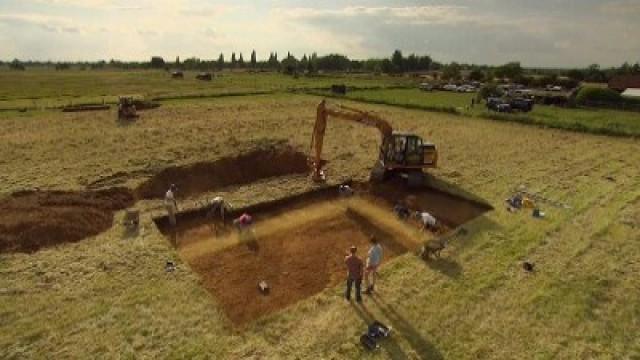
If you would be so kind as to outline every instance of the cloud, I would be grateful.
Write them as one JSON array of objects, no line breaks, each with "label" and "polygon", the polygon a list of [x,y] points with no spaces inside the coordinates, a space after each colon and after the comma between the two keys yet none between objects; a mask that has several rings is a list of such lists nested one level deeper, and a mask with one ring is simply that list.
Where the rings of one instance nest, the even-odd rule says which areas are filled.
[{"label": "cloud", "polygon": [[66,28],[71,28],[71,22],[69,19],[60,17],[37,14],[0,14],[0,23],[2,23],[14,26],[19,25],[35,26],[44,30],[52,32],[60,31]]},{"label": "cloud", "polygon": [[277,16],[282,16],[291,19],[299,19],[297,20],[324,18],[333,18],[378,17],[408,21],[416,23],[451,24],[467,21],[471,19],[466,7],[460,6],[431,5],[430,6],[396,7],[376,7],[354,6],[345,7],[340,9],[294,8],[277,8],[272,12]]}]

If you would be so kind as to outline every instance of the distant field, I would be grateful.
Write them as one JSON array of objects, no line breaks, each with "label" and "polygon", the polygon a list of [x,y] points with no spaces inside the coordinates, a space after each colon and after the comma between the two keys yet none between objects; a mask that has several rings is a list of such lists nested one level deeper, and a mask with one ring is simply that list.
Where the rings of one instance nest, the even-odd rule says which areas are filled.
[{"label": "distant field", "polygon": [[29,69],[25,71],[16,71],[0,70],[0,110],[5,109],[29,108],[34,109],[85,103],[116,102],[118,96],[129,95],[148,98],[198,97],[231,94],[240,94],[329,87],[333,84],[345,84],[350,87],[375,87],[402,86],[410,84],[407,79],[384,76],[354,75],[345,76],[337,75],[324,75],[313,77],[301,76],[297,78],[276,73],[221,72],[211,81],[202,81],[195,79],[197,72],[185,72],[185,79],[171,79],[170,74],[164,71],[154,70],[121,71],[113,70],[81,70],[58,71],[39,69]]},{"label": "distant field", "polygon": [[605,109],[579,108],[563,108],[550,106],[536,105],[531,113],[500,114],[488,111],[483,104],[470,108],[471,100],[477,94],[446,92],[426,92],[415,89],[374,89],[350,91],[345,97],[349,99],[373,103],[390,105],[434,111],[453,112],[471,116],[488,118],[496,120],[511,121],[570,130],[613,135],[640,136],[640,113]]}]

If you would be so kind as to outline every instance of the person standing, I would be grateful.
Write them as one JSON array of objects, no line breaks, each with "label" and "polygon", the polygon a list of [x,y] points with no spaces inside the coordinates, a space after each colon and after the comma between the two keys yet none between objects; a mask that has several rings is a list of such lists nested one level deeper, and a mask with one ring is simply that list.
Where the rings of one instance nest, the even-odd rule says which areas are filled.
[{"label": "person standing", "polygon": [[171,226],[175,227],[176,223],[177,203],[175,197],[175,192],[177,188],[175,184],[172,184],[168,190],[165,195],[165,206],[167,210],[168,215]]},{"label": "person standing", "polygon": [[348,271],[347,278],[347,285],[345,294],[345,298],[350,301],[351,295],[351,289],[355,286],[355,295],[357,303],[362,301],[361,294],[361,287],[363,272],[363,262],[356,254],[357,250],[356,246],[351,246],[349,253],[345,258],[345,263]]},{"label": "person standing", "polygon": [[376,279],[378,276],[378,268],[382,261],[383,255],[383,251],[382,247],[375,236],[371,236],[370,240],[372,245],[368,252],[367,257],[365,272],[365,288],[366,286],[365,294],[371,294],[374,290]]}]

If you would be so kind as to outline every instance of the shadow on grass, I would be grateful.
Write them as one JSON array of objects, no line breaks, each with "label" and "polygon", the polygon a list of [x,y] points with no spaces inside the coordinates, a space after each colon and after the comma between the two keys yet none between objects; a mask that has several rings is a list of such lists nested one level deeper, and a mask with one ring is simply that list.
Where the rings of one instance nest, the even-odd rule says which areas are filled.
[{"label": "shadow on grass", "polygon": [[492,205],[488,201],[473,193],[461,187],[429,173],[425,173],[423,186],[458,197],[476,204],[481,207],[486,211],[490,211],[494,209]]},{"label": "shadow on grass", "polygon": [[433,270],[437,271],[447,276],[455,279],[459,277],[462,273],[462,267],[458,263],[453,260],[445,258],[439,258],[435,259],[430,259],[424,261],[427,266]]},{"label": "shadow on grass", "polygon": [[[393,329],[390,337],[380,341],[380,345],[388,354],[390,358],[400,360],[414,358],[414,356],[409,357],[401,348],[396,339],[397,337],[401,337],[405,339],[420,359],[443,359],[442,354],[436,349],[434,345],[424,338],[422,334],[388,304],[383,301],[380,296],[374,293],[372,297],[368,297],[364,300],[372,300],[376,307],[386,319],[388,323]],[[366,307],[350,303],[360,318],[368,325],[375,320],[386,322],[382,319],[376,319]]]}]

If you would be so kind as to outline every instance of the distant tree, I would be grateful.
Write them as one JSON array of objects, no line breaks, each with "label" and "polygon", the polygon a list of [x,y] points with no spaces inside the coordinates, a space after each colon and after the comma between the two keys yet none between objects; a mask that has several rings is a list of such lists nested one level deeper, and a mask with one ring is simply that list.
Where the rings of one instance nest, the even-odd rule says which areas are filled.
[{"label": "distant tree", "polygon": [[15,59],[9,64],[9,68],[13,70],[18,70],[23,71],[25,70],[25,66],[17,59]]},{"label": "distant tree", "polygon": [[281,63],[282,71],[286,74],[287,74],[291,75],[296,73],[297,71],[297,67],[298,63],[295,57],[293,57],[289,52],[288,55]]},{"label": "distant tree", "polygon": [[498,67],[495,70],[495,75],[500,78],[505,78],[514,79],[523,75],[523,70],[519,62],[511,62]]},{"label": "distant tree", "polygon": [[301,71],[306,71],[308,67],[309,59],[308,59],[306,54],[303,54],[303,56],[299,62],[298,66]]},{"label": "distant tree", "polygon": [[430,70],[432,64],[432,60],[430,56],[420,56],[418,59],[418,68],[421,70],[426,71]]},{"label": "distant tree", "polygon": [[499,97],[503,95],[503,91],[498,88],[496,84],[491,83],[483,86],[480,89],[477,96],[480,99],[486,99],[490,97]]},{"label": "distant tree", "polygon": [[224,69],[224,54],[222,53],[221,52],[219,57],[218,55],[218,70],[220,70]]},{"label": "distant tree", "polygon": [[235,52],[232,52],[231,59],[231,67],[234,68],[236,67],[237,63]]},{"label": "distant tree", "polygon": [[410,54],[406,59],[404,62],[404,70],[407,71],[415,71],[419,70],[418,63],[419,65],[418,57],[414,54]]},{"label": "distant tree", "polygon": [[256,54],[255,50],[253,50],[251,54],[251,60],[250,58],[251,68],[256,68],[257,61]]},{"label": "distant tree", "polygon": [[317,67],[319,70],[338,71],[346,71],[350,69],[351,62],[346,56],[338,54],[329,54],[329,55],[318,57],[316,61],[317,63]]},{"label": "distant tree", "polygon": [[461,74],[461,68],[459,64],[455,62],[452,62],[444,68],[442,76],[445,80],[456,80],[460,78]]},{"label": "distant tree", "polygon": [[569,70],[566,75],[571,79],[578,82],[584,80],[585,76],[584,72],[578,69],[571,69],[573,70]]},{"label": "distant tree", "polygon": [[391,60],[391,61],[393,68],[393,72],[403,72],[404,70],[404,59],[401,51],[399,50],[395,50],[392,55]]},{"label": "distant tree", "polygon": [[585,73],[584,80],[588,82],[607,82],[607,75],[601,70],[599,65],[597,64],[591,64],[585,71]]},{"label": "distant tree", "polygon": [[244,61],[242,53],[241,54],[240,52],[239,57],[238,63],[241,68],[243,68],[245,64]]},{"label": "distant tree", "polygon": [[57,63],[55,66],[55,70],[61,71],[64,70],[68,70],[70,68],[70,64],[68,63]]},{"label": "distant tree", "polygon": [[482,81],[485,79],[485,75],[483,71],[479,69],[473,69],[469,75],[469,80],[474,81]]},{"label": "distant tree", "polygon": [[394,68],[391,60],[387,59],[383,59],[380,65],[381,71],[384,73],[388,74],[393,72]]},{"label": "distant tree", "polygon": [[177,67],[180,66],[180,59],[178,55],[176,58],[175,64]]},{"label": "distant tree", "polygon": [[270,69],[275,70],[279,69],[280,65],[280,64],[277,58],[277,53],[273,53],[273,51],[270,55],[267,65]]},{"label": "distant tree", "polygon": [[165,67],[165,62],[163,58],[159,56],[153,56],[151,59],[150,65],[151,67],[156,69],[160,69]]}]

